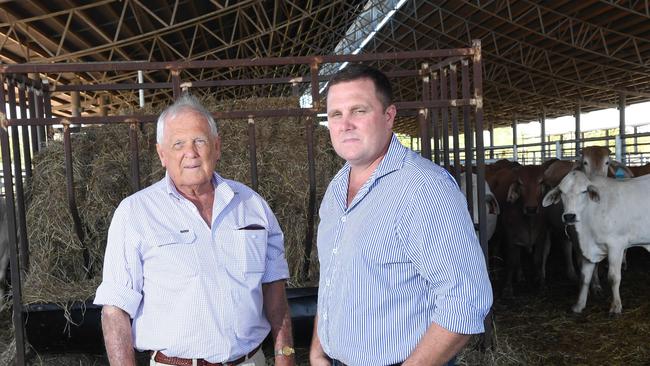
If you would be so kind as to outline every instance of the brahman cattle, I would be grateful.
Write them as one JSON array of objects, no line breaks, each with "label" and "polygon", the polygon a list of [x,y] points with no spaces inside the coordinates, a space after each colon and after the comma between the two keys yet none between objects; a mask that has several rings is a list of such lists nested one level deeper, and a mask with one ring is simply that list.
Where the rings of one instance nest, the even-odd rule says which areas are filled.
[{"label": "brahman cattle", "polygon": [[610,314],[620,314],[622,309],[619,289],[621,277],[621,266],[625,248],[633,246],[643,246],[650,252],[650,221],[646,211],[650,204],[650,176],[621,180],[595,176],[590,179],[583,171],[572,171],[552,190],[544,197],[543,205],[548,206],[561,200],[564,205],[563,219],[566,223],[574,226],[579,238],[579,244],[582,254],[582,273],[580,290],[577,302],[571,310],[579,314],[585,307],[590,283],[596,263],[607,257],[609,265],[608,274],[612,290],[613,299],[610,308]]},{"label": "brahman cattle", "polygon": [[632,166],[628,167],[630,171],[635,175],[633,176],[639,176],[646,175],[650,173],[650,163],[642,166]]},{"label": "brahman cattle", "polygon": [[515,279],[522,271],[522,254],[528,254],[528,258],[532,255],[533,263],[532,270],[534,279],[542,288],[545,284],[546,272],[546,261],[550,247],[550,243],[544,217],[541,208],[541,202],[543,195],[542,184],[543,167],[533,165],[516,167],[509,171],[503,172],[503,179],[512,178],[504,205],[500,201],[501,213],[500,225],[503,232],[503,236],[506,252],[506,274],[503,289],[503,296],[511,296],[513,292],[513,284]]}]

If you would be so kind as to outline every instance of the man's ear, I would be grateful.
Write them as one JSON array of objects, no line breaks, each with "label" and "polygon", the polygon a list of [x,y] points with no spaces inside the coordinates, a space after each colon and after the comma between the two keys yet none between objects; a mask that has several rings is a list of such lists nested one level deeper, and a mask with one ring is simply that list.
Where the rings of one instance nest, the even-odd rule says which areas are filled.
[{"label": "man's ear", "polygon": [[162,167],[166,167],[165,157],[164,152],[160,144],[156,144],[156,150],[160,160]]},{"label": "man's ear", "polygon": [[386,118],[386,124],[387,122],[389,128],[392,129],[393,127],[395,117],[397,112],[396,107],[393,103],[386,108],[385,114]]},{"label": "man's ear", "polygon": [[221,143],[220,136],[221,135],[217,134],[214,139],[215,156],[217,162],[220,161],[221,157]]}]

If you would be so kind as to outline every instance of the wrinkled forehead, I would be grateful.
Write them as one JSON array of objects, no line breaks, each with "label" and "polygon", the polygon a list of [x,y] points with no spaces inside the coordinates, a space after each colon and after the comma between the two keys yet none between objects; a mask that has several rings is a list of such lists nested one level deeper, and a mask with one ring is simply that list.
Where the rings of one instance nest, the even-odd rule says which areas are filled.
[{"label": "wrinkled forehead", "polygon": [[580,171],[571,171],[566,175],[564,179],[560,182],[559,187],[562,192],[566,194],[577,193],[582,192],[588,188],[589,181],[584,173]]}]

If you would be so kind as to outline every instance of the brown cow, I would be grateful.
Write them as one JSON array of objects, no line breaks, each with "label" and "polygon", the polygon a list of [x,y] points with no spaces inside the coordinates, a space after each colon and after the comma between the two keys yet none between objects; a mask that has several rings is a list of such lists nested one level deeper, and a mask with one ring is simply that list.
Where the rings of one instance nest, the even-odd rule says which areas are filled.
[{"label": "brown cow", "polygon": [[[542,212],[541,202],[544,193],[542,185],[543,171],[542,166],[520,166],[510,170],[510,175],[502,169],[498,175],[503,180],[512,179],[507,192],[505,202],[501,208],[501,228],[503,232],[503,244],[506,249],[506,273],[503,286],[503,296],[511,296],[513,292],[513,285],[515,278],[520,272],[522,268],[522,255],[527,254],[526,259],[532,255],[533,267],[533,278],[540,286],[544,286],[546,274],[545,268],[550,246],[544,216]],[[497,186],[498,191],[502,186]]]},{"label": "brown cow", "polygon": [[650,174],[650,163],[649,163],[642,166],[632,166],[628,167],[630,171],[635,175],[633,176],[640,176]]},{"label": "brown cow", "polygon": [[617,172],[619,168],[623,178],[630,178],[636,175],[627,167],[618,161],[612,160],[610,158],[611,151],[606,147],[600,146],[590,146],[582,149],[578,163],[580,170],[584,171],[588,177],[599,176],[617,177]]}]

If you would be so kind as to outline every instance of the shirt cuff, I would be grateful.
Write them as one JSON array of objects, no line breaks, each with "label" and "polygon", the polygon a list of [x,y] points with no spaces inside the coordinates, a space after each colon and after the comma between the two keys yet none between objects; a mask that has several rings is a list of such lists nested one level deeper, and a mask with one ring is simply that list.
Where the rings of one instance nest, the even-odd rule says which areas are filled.
[{"label": "shirt cuff", "polygon": [[436,301],[436,311],[433,317],[432,321],[451,332],[459,334],[478,334],[484,332],[484,320],[489,310],[489,306],[485,311],[476,307],[461,300],[449,298],[442,300],[439,297]]},{"label": "shirt cuff", "polygon": [[272,260],[267,260],[266,265],[267,270],[265,272],[261,280],[262,283],[268,283],[280,280],[289,278],[289,272],[288,265],[284,256],[282,256]]},{"label": "shirt cuff", "polygon": [[96,295],[93,303],[96,305],[110,305],[115,306],[127,312],[132,319],[133,319],[140,305],[142,294],[129,288],[108,283],[102,282],[96,291]]}]

